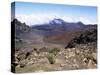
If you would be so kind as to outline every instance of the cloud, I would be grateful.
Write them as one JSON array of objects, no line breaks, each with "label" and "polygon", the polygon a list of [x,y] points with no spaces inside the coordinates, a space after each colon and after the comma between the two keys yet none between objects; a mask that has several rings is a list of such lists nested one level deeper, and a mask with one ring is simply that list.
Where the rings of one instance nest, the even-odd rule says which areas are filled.
[{"label": "cloud", "polygon": [[42,14],[38,13],[40,14],[36,13],[38,14],[34,13],[36,14],[25,15],[27,14],[16,14],[15,19],[16,17],[19,21],[24,22],[28,25],[32,26],[30,25],[40,24],[49,23],[49,21],[54,19],[55,18],[60,18],[67,22],[79,22],[80,21],[84,23],[85,24],[96,24],[97,22],[96,18],[95,20],[90,19],[92,18],[83,17],[85,16],[81,17],[83,16],[75,17],[71,17],[68,15],[64,16],[66,15],[61,15],[56,13],[52,13],[48,14],[50,13],[46,14],[40,13]]},{"label": "cloud", "polygon": [[97,19],[93,20],[92,18],[86,17],[79,17],[75,18],[76,21],[80,21],[84,23],[85,24],[97,24]]},{"label": "cloud", "polygon": [[16,18],[22,22],[24,22],[28,25],[42,24],[47,23],[51,20],[54,20],[52,19],[57,18],[57,15],[51,14],[44,14],[40,13],[42,14],[34,14],[28,15],[24,14],[26,15],[22,14],[18,14],[14,17]]}]

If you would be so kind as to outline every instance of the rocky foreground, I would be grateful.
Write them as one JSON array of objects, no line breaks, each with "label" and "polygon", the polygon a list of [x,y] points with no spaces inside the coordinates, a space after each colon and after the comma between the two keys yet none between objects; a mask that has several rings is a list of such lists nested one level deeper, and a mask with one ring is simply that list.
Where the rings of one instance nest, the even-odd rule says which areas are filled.
[{"label": "rocky foreground", "polygon": [[[78,36],[73,38],[73,39],[63,46],[60,47],[60,46],[61,45],[57,46],[59,44],[48,43],[50,44],[40,45],[38,43],[36,47],[35,44],[32,44],[32,48],[26,48],[26,44],[25,47],[22,47],[22,44],[21,47],[23,48],[17,48],[16,46],[16,49],[12,50],[12,69],[16,69],[15,70],[16,73],[35,72],[53,71],[69,70],[84,69],[92,69],[97,68],[97,30],[89,30],[85,31]],[[14,54],[13,52],[14,50]]]},{"label": "rocky foreground", "polygon": [[33,48],[33,50],[25,52],[24,50],[21,50],[17,48],[15,52],[15,60],[13,60],[12,67],[15,67],[15,71],[16,73],[29,72],[37,72],[44,71],[42,72],[47,71],[52,71],[67,70],[85,69],[93,69],[97,67],[97,50],[96,43],[94,42],[86,44],[78,44],[73,48],[56,48],[50,49],[47,47],[41,47],[40,49],[36,48]]}]

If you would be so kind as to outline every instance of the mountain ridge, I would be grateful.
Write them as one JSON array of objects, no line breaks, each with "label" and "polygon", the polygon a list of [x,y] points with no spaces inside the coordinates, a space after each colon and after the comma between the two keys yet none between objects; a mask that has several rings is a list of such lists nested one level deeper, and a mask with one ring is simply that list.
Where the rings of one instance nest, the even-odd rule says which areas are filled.
[{"label": "mountain ridge", "polygon": [[[33,42],[36,43],[38,42],[38,44],[40,40],[42,42],[46,42],[61,43],[66,43],[70,41],[70,40],[76,36],[80,35],[80,33],[82,33],[84,31],[93,29],[97,29],[97,25],[93,25],[89,24],[91,25],[86,25],[81,22],[74,23],[70,23],[63,21],[65,20],[59,19],[55,19],[51,21],[50,22],[49,24],[45,24],[33,26],[29,26],[24,23],[22,23],[16,19],[15,19],[10,23],[13,25],[15,25],[15,31],[17,39],[19,38],[30,41],[33,43]],[[58,22],[59,21],[61,22]]]}]

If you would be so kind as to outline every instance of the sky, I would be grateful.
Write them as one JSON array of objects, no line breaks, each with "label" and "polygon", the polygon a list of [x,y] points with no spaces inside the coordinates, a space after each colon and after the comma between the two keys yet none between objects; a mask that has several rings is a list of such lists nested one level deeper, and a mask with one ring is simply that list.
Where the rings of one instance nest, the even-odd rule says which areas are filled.
[{"label": "sky", "polygon": [[[15,2],[15,10],[13,4],[13,2],[11,7],[12,9],[12,15],[15,11],[15,19],[16,17],[19,21],[24,22],[28,25],[30,26],[33,25],[38,24],[49,23],[49,21],[55,19],[53,18],[58,18],[62,19],[67,22],[78,22],[80,21],[84,23],[85,24],[97,24],[97,7],[93,6],[86,6],[72,5],[56,4],[39,3],[23,2]],[[14,17],[13,15],[12,17]]]}]

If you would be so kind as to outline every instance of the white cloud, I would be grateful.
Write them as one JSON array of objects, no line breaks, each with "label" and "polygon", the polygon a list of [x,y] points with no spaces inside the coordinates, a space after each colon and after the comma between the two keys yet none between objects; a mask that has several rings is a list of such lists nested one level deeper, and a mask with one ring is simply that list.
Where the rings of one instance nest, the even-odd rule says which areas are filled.
[{"label": "white cloud", "polygon": [[79,17],[75,18],[76,21],[80,21],[84,23],[85,24],[97,24],[97,17],[94,21],[92,18],[84,17]]},{"label": "white cloud", "polygon": [[16,18],[22,22],[24,22],[28,25],[41,24],[48,23],[49,21],[55,19],[53,18],[57,18],[57,15],[51,14],[44,14],[40,13],[42,14],[36,14],[26,15],[22,14],[18,14],[14,17]]},{"label": "white cloud", "polygon": [[46,14],[42,14],[44,13],[38,14],[39,13],[35,14],[28,15],[24,14],[26,15],[22,14],[16,14],[15,19],[16,17],[19,21],[24,22],[28,25],[32,26],[30,25],[41,24],[48,23],[49,21],[54,19],[55,18],[60,18],[66,21],[67,22],[76,22],[80,21],[84,23],[85,24],[96,24],[97,22],[96,18],[95,20],[90,19],[86,17],[78,16],[80,17],[72,17],[60,15],[56,13],[48,14],[50,13]]}]

